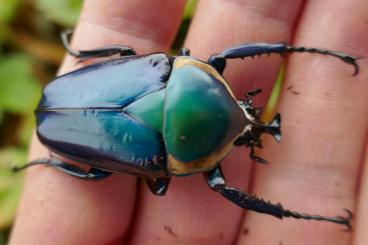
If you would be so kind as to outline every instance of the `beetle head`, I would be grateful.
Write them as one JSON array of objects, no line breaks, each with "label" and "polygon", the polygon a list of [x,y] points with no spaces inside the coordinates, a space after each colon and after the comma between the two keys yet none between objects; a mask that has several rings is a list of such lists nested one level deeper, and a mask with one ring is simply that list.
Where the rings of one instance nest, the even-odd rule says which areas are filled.
[{"label": "beetle head", "polygon": [[234,143],[234,145],[239,146],[243,145],[251,148],[250,155],[251,158],[261,163],[267,163],[267,161],[254,155],[254,148],[257,147],[262,148],[261,134],[266,133],[272,135],[277,142],[280,142],[281,138],[281,116],[278,112],[270,123],[265,123],[260,120],[260,116],[263,110],[259,107],[254,107],[253,104],[252,97],[262,91],[258,89],[256,90],[245,93],[245,100],[238,101],[239,106],[241,107],[244,113],[247,120],[247,124],[245,126],[242,134]]}]

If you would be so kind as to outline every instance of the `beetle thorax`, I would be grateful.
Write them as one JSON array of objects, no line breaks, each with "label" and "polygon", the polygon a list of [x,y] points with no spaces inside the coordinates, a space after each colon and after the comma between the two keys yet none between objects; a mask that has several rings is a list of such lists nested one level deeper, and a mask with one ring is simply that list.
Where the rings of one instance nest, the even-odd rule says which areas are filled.
[{"label": "beetle thorax", "polygon": [[232,147],[234,142],[242,132],[244,124],[246,120],[229,86],[222,76],[212,67],[206,63],[189,57],[177,57],[174,61],[170,78],[167,83],[164,111],[163,135],[168,157],[168,171],[174,175],[186,175],[201,172],[205,172],[215,167],[228,153]]}]

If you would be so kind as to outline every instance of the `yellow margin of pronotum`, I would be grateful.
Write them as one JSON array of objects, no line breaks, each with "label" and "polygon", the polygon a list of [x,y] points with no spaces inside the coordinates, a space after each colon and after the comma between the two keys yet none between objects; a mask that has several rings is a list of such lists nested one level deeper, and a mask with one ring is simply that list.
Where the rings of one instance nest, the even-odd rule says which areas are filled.
[{"label": "yellow margin of pronotum", "polygon": [[183,56],[185,57],[180,57],[176,58],[174,65],[174,69],[189,65],[191,65],[197,67],[201,70],[205,71],[209,74],[216,78],[217,80],[223,84],[231,96],[236,100],[236,99],[230,87],[223,77],[212,67],[208,64],[198,60]]}]

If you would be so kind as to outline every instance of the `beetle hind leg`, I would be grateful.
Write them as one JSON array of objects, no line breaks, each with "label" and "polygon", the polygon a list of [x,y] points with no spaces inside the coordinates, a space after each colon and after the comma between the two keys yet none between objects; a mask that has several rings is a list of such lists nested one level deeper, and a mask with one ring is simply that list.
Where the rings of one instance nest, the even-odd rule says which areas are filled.
[{"label": "beetle hind leg", "polygon": [[154,178],[156,179],[149,178],[144,179],[146,180],[147,185],[152,193],[156,195],[162,196],[165,195],[169,185],[170,179],[171,178]]},{"label": "beetle hind leg", "polygon": [[237,205],[245,209],[251,210],[256,212],[268,214],[281,219],[284,218],[291,217],[297,219],[324,221],[345,225],[347,230],[351,230],[351,226],[352,214],[350,211],[346,210],[348,214],[347,217],[338,216],[334,217],[328,217],[317,215],[311,215],[288,210],[283,208],[281,204],[274,204],[268,201],[266,201],[248,193],[240,191],[240,190],[226,186],[226,182],[223,175],[220,167],[218,167],[206,173],[205,176],[207,182],[211,189],[219,193],[226,198]]},{"label": "beetle hind leg", "polygon": [[70,47],[69,41],[69,37],[72,35],[73,31],[71,30],[66,30],[61,33],[61,35],[62,43],[69,54],[80,59],[81,61],[92,58],[98,58],[109,57],[114,55],[127,56],[132,55],[136,55],[136,53],[134,49],[128,46],[115,45],[111,46],[102,47],[90,50],[75,50]]},{"label": "beetle hind leg", "polygon": [[23,166],[19,167],[14,167],[12,171],[17,172],[23,170],[26,168],[36,165],[44,165],[48,166],[53,167],[71,176],[86,180],[98,180],[102,179],[111,175],[113,173],[107,171],[92,167],[87,171],[77,166],[67,163],[61,161],[55,158],[44,158],[40,159],[34,160]]}]

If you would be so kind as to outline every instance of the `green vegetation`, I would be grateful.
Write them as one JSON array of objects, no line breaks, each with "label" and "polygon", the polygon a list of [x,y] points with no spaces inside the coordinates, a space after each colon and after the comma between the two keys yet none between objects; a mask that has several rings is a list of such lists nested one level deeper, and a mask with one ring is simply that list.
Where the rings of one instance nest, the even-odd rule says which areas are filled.
[{"label": "green vegetation", "polygon": [[6,244],[10,229],[13,222],[20,194],[24,173],[14,174],[9,170],[12,165],[26,163],[30,139],[34,126],[34,109],[37,105],[43,84],[53,77],[62,59],[64,51],[59,40],[59,31],[74,25],[78,17],[82,1],[78,0],[0,0],[0,244]]}]

